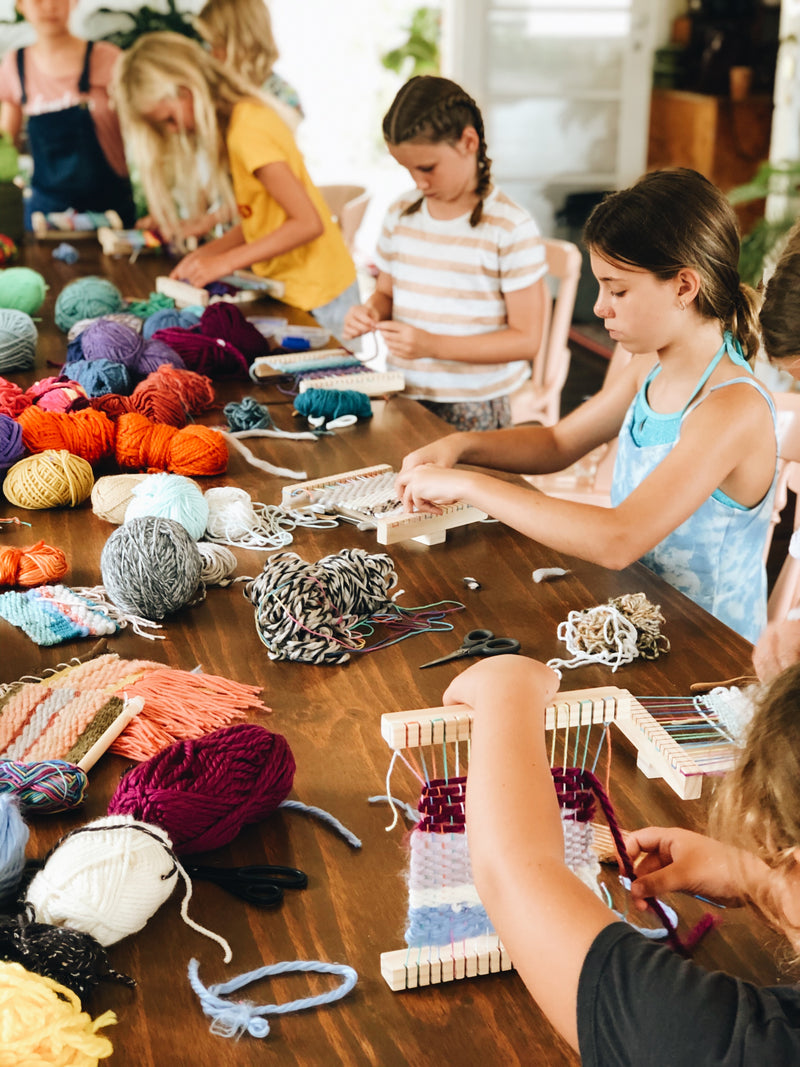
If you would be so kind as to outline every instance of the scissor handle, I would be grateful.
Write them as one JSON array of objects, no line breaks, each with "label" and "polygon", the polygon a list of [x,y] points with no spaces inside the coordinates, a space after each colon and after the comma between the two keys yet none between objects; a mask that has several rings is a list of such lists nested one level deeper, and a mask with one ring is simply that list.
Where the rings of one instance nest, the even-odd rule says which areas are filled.
[{"label": "scissor handle", "polygon": [[474,629],[467,633],[462,642],[462,648],[469,649],[495,639],[492,631],[484,629]]},{"label": "scissor handle", "polygon": [[505,654],[513,654],[520,650],[520,642],[514,639],[508,638],[497,638],[493,637],[485,642],[481,651],[482,655],[489,656]]}]

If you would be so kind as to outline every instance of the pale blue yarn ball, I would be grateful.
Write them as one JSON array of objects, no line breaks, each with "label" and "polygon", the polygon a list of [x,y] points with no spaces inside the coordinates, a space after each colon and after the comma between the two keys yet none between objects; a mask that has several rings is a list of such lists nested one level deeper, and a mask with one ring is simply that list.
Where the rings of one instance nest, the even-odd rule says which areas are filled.
[{"label": "pale blue yarn ball", "polygon": [[190,328],[199,322],[202,309],[196,310],[192,308],[179,309],[175,308],[167,308],[156,311],[145,320],[141,331],[146,341],[159,329],[176,327],[185,328]]},{"label": "pale blue yarn ball", "polygon": [[124,300],[120,291],[111,281],[98,276],[88,276],[69,283],[57,297],[55,307],[55,323],[62,331],[67,332],[74,324],[82,319],[92,319],[118,312],[124,307]]},{"label": "pale blue yarn ball", "polygon": [[81,360],[68,363],[65,371],[70,379],[79,383],[85,390],[89,397],[98,397],[111,393],[129,396],[134,386],[130,372],[125,365],[105,359]]},{"label": "pale blue yarn ball", "polygon": [[29,835],[29,828],[21,816],[16,798],[8,794],[0,794],[0,903],[13,899],[21,879],[25,863],[25,850]]},{"label": "pale blue yarn ball", "polygon": [[209,515],[209,503],[199,486],[192,480],[184,476],[167,473],[157,473],[150,475],[134,487],[132,497],[125,514],[125,523],[134,519],[149,516],[168,518],[181,524],[195,541],[201,540],[205,532]]},{"label": "pale blue yarn ball", "polygon": [[30,369],[34,367],[38,334],[37,329],[30,315],[19,309],[0,308],[0,372]]}]

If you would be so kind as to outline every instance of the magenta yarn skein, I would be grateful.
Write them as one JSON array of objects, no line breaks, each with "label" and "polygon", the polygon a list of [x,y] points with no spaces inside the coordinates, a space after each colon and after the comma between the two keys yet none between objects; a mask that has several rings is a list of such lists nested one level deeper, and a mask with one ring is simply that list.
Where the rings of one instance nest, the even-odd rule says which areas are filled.
[{"label": "magenta yarn skein", "polygon": [[248,320],[237,306],[231,303],[221,302],[207,306],[202,314],[198,327],[199,332],[208,336],[222,339],[231,344],[251,362],[258,357],[268,355],[270,350],[267,340],[252,323]]},{"label": "magenta yarn skein", "polygon": [[159,826],[169,834],[176,854],[192,854],[222,847],[234,839],[245,825],[259,821],[275,810],[287,797],[292,787],[296,762],[286,739],[257,724],[241,723],[216,730],[197,739],[177,742],[128,772],[121,780],[109,804],[108,814],[129,814],[140,820]]},{"label": "magenta yarn skein", "polygon": [[166,344],[182,358],[186,368],[215,379],[226,378],[246,378],[248,374],[248,360],[236,346],[223,338],[213,337],[200,333],[198,327],[187,329],[174,327],[157,330],[153,335],[152,339]]}]

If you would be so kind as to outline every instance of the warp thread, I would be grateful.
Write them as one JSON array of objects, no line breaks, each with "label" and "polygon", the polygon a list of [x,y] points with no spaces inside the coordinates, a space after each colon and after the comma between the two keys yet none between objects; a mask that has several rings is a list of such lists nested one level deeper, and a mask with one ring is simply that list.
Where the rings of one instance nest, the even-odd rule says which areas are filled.
[{"label": "warp thread", "polygon": [[192,891],[191,881],[174,853],[169,837],[162,828],[136,821],[131,816],[120,815],[99,818],[64,835],[44,858],[43,865],[28,886],[25,901],[32,905],[39,920],[54,925],[64,925],[91,935],[104,947],[140,930],[171,894],[180,875],[186,887],[181,909],[182,918],[192,929],[217,942],[223,949],[226,963],[231,960],[230,946],[222,937],[192,921],[187,913]]},{"label": "warp thread", "polygon": [[0,1001],[3,1005],[3,1049],[9,1063],[24,1064],[28,1067],[47,1067],[56,1063],[63,1067],[91,1067],[114,1052],[109,1038],[99,1034],[99,1030],[116,1022],[116,1015],[108,1010],[95,1019],[82,1011],[79,998],[71,989],[49,978],[33,974],[17,962],[1,962],[0,967]]},{"label": "warp thread", "polygon": [[[332,1003],[346,996],[354,987],[358,978],[357,972],[349,966],[318,961],[290,961],[265,966],[218,984],[206,988],[199,979],[199,964],[195,958],[189,962],[188,976],[192,988],[199,998],[204,1014],[212,1020],[210,1033],[227,1038],[237,1038],[246,1033],[255,1038],[264,1038],[269,1034],[270,1026],[266,1016],[288,1014]],[[343,980],[337,988],[326,993],[299,999],[281,1005],[275,1004],[258,1006],[249,1002],[238,1000],[231,1002],[223,998],[262,978],[296,972],[341,975]]]},{"label": "warp thread", "polygon": [[606,604],[583,610],[570,612],[566,621],[559,624],[557,634],[560,640],[564,641],[572,658],[568,660],[553,658],[547,664],[560,675],[560,670],[598,662],[612,667],[612,672],[637,658],[654,659],[671,648],[669,641],[659,628],[665,620],[658,605],[651,604],[642,592],[610,599]]},{"label": "warp thread", "polygon": [[68,569],[67,558],[61,549],[51,546],[41,540],[34,545],[21,548],[9,546],[0,547],[0,586],[20,585],[29,587],[60,580],[66,573]]},{"label": "warp thread", "polygon": [[210,851],[224,846],[234,839],[245,825],[260,821],[277,809],[288,796],[294,780],[295,760],[285,737],[256,724],[241,723],[222,728],[197,739],[177,742],[132,769],[123,776],[109,804],[109,815],[128,815],[138,820],[162,827],[170,837],[174,851],[179,855]]},{"label": "warp thread", "polygon": [[44,509],[64,506],[75,507],[89,497],[94,483],[94,477],[90,462],[64,449],[53,449],[19,459],[8,471],[3,482],[3,492],[10,504],[27,509]]}]

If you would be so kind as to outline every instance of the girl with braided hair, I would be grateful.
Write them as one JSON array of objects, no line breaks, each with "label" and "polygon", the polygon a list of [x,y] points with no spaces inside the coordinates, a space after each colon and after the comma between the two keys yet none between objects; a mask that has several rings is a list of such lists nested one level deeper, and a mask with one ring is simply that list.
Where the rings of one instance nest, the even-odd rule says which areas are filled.
[{"label": "girl with braided hair", "polygon": [[545,251],[537,226],[529,214],[492,183],[482,117],[476,103],[461,87],[445,78],[421,75],[403,85],[383,120],[383,133],[390,154],[409,171],[417,190],[398,199],[387,212],[377,250],[378,277],[376,289],[366,302],[351,309],[345,320],[345,340],[376,330],[386,341],[389,367],[404,371],[407,394],[461,430],[493,429],[511,424],[508,396],[525,382],[541,340],[547,299]]},{"label": "girl with braided hair", "polygon": [[[612,194],[594,209],[583,234],[600,291],[594,308],[613,339],[633,355],[630,363],[595,395],[552,427],[518,426],[485,434],[454,433],[405,456],[396,489],[409,510],[437,511],[440,504],[457,500],[473,505],[547,546],[617,570],[638,560],[748,640],[755,641],[766,624],[767,580],[763,557],[776,481],[777,451],[774,404],[749,364],[758,346],[756,294],[739,281],[739,238],[735,214],[725,196],[701,174],[684,168],[648,173],[630,188]],[[549,497],[530,488],[460,466],[466,464],[526,475],[559,471],[617,436],[619,443],[609,508]]]}]

